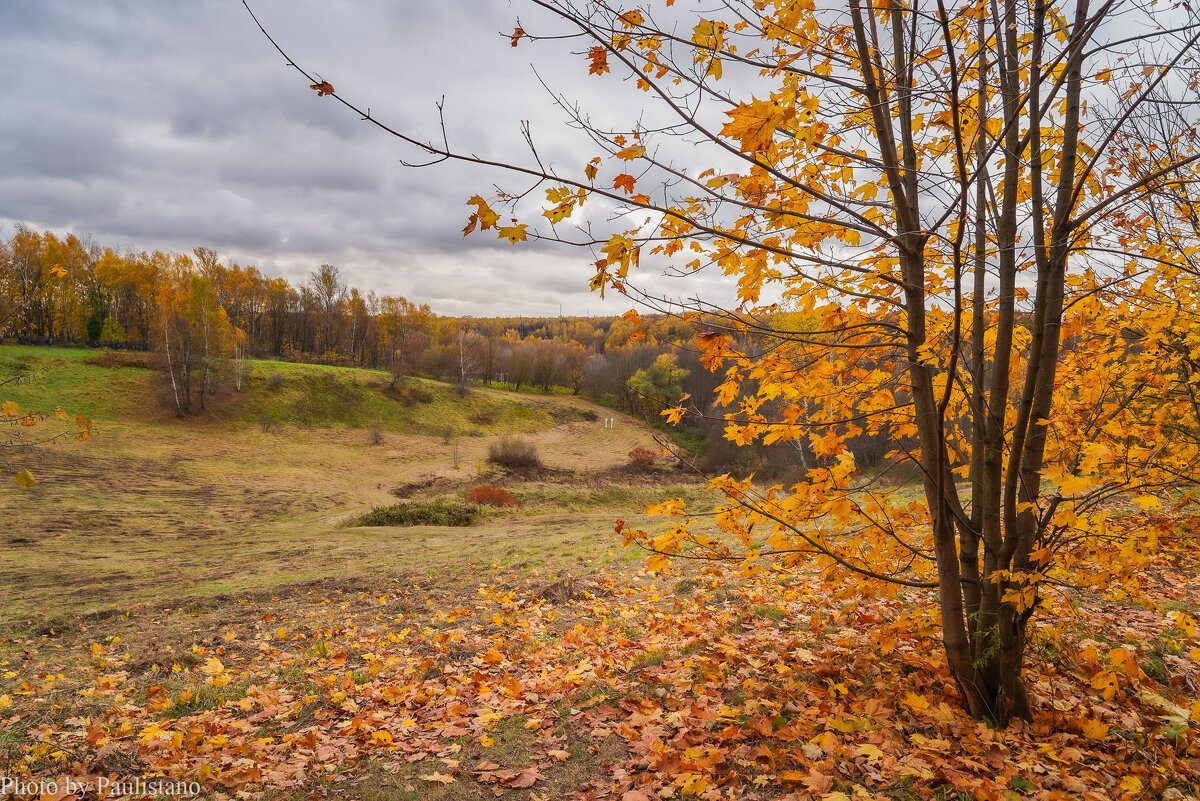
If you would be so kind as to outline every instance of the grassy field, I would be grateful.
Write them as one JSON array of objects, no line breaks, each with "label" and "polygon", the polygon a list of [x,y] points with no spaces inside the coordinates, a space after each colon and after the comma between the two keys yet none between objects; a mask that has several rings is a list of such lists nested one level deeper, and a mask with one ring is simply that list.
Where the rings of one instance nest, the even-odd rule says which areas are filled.
[{"label": "grassy field", "polygon": [[[197,597],[350,577],[459,574],[514,565],[589,569],[610,559],[628,560],[612,530],[614,517],[638,515],[649,503],[701,491],[695,483],[623,472],[628,451],[654,445],[650,428],[623,416],[615,430],[605,430],[600,417],[615,414],[575,398],[477,390],[462,398],[444,384],[408,379],[428,400],[405,404],[395,398],[386,372],[253,361],[242,394],[224,389],[212,411],[181,422],[162,410],[152,370],[86,364],[87,350],[0,347],[0,377],[17,369],[36,372],[36,381],[2,388],[4,396],[28,410],[54,404],[93,418],[96,432],[87,442],[62,441],[20,457],[40,481],[31,492],[0,492],[0,517],[17,522],[1,535],[0,582],[7,590],[0,626],[36,627],[77,614],[141,604],[175,604]],[[523,505],[513,510],[488,510],[481,523],[466,531],[431,527],[372,529],[343,527],[369,508],[398,502],[396,495],[461,498],[471,485],[494,482],[514,490]],[[486,462],[488,446],[505,434],[519,434],[534,444],[548,469],[531,475],[503,476]]]},{"label": "grassy field", "polygon": [[[592,417],[597,411],[571,397],[523,395],[493,390],[474,391],[461,398],[449,385],[412,377],[397,382],[385,371],[250,360],[239,392],[233,389],[231,377],[224,377],[202,416],[204,421],[237,427],[362,428],[408,434],[460,437],[543,431],[560,424]],[[120,422],[163,422],[173,417],[170,390],[158,372],[146,367],[108,366],[88,362],[106,361],[101,352],[87,349],[2,346],[0,350],[0,379],[19,374],[31,375],[32,380],[4,387],[4,397],[32,410],[53,404],[98,420]],[[114,354],[111,362],[147,362],[148,354]]]}]

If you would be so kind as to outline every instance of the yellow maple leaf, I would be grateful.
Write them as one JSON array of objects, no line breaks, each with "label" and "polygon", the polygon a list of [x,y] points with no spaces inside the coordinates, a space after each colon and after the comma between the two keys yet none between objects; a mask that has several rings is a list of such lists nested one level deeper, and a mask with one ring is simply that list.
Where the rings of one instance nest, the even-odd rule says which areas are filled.
[{"label": "yellow maple leaf", "polygon": [[732,119],[722,128],[721,135],[740,140],[740,147],[743,152],[754,153],[764,150],[773,143],[775,130],[788,119],[788,111],[773,101],[753,99],[750,104],[740,103],[736,109],[726,112]]},{"label": "yellow maple leaf", "polygon": [[680,776],[679,790],[682,795],[691,796],[697,796],[703,793],[707,786],[707,781],[701,774],[693,773],[685,773]]},{"label": "yellow maple leaf", "polygon": [[728,24],[722,21],[706,20],[702,19],[695,27],[693,31],[692,42],[702,48],[711,49],[720,48],[723,43],[725,33],[728,28]]},{"label": "yellow maple leaf", "polygon": [[1091,682],[1091,687],[1096,690],[1100,691],[1106,700],[1110,700],[1116,695],[1118,688],[1118,683],[1116,673],[1110,670],[1101,672],[1094,677]]},{"label": "yellow maple leaf", "polygon": [[929,700],[924,697],[911,692],[907,692],[900,703],[914,713],[922,713],[928,710],[930,706]]},{"label": "yellow maple leaf", "polygon": [[527,241],[526,231],[527,227],[524,223],[514,226],[500,227],[498,230],[498,238],[504,239],[508,239],[510,243],[515,244],[520,241]]},{"label": "yellow maple leaf", "polygon": [[857,746],[856,749],[859,755],[873,761],[882,759],[884,755],[881,749],[875,745],[868,743]]},{"label": "yellow maple leaf", "polygon": [[1157,497],[1153,495],[1142,495],[1134,498],[1134,502],[1141,510],[1161,509],[1162,505],[1161,500]]},{"label": "yellow maple leaf", "polygon": [[430,774],[419,775],[419,778],[425,781],[444,784],[451,784],[456,782],[455,778],[448,774],[434,772]]},{"label": "yellow maple leaf", "polygon": [[1130,775],[1125,775],[1120,782],[1118,787],[1135,796],[1140,794],[1143,789],[1143,784],[1140,778]]}]

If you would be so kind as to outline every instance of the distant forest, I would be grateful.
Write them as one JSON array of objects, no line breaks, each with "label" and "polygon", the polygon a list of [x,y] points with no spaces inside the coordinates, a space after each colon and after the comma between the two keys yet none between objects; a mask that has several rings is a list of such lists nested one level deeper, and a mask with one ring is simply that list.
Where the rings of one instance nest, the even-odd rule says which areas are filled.
[{"label": "distant forest", "polygon": [[[799,444],[738,448],[723,439],[725,409],[714,409],[711,402],[721,378],[704,368],[692,343],[706,321],[662,315],[460,318],[437,315],[425,304],[348,286],[336,265],[321,264],[300,284],[265,275],[255,267],[221,260],[215,251],[200,246],[190,252],[116,250],[70,234],[64,238],[19,226],[11,236],[0,240],[0,337],[3,341],[48,345],[82,345],[154,352],[172,381],[187,387],[182,413],[195,385],[201,393],[231,372],[222,363],[249,357],[382,369],[397,377],[421,376],[452,382],[463,390],[481,383],[520,391],[569,392],[660,422],[659,411],[686,396],[696,413],[685,418],[684,441],[706,469],[775,476],[812,465],[810,448]],[[867,462],[882,454],[883,443],[863,443]]]}]

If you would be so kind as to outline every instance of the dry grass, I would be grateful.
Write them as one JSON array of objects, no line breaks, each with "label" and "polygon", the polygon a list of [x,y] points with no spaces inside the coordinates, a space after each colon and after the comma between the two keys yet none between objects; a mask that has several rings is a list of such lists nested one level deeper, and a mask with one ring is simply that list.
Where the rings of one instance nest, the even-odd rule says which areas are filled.
[{"label": "dry grass", "polygon": [[[0,518],[15,521],[0,536],[0,585],[7,589],[0,626],[28,628],[74,614],[267,588],[352,576],[410,573],[445,575],[515,565],[587,568],[626,558],[611,527],[614,517],[638,515],[648,492],[614,492],[567,473],[529,483],[529,502],[519,510],[491,512],[481,524],[470,528],[341,528],[344,523],[376,507],[396,503],[390,491],[408,481],[448,481],[456,494],[478,480],[492,437],[468,437],[446,446],[438,436],[390,434],[381,445],[371,445],[360,430],[277,427],[268,432],[209,420],[131,423],[100,420],[91,441],[58,443],[38,451],[29,465],[40,481],[31,492],[0,492]],[[576,422],[527,435],[554,464],[567,465],[572,456],[556,444],[567,440],[588,454],[586,466],[601,471],[622,465],[631,440],[650,441],[650,432],[630,421],[616,438],[599,423]]]}]

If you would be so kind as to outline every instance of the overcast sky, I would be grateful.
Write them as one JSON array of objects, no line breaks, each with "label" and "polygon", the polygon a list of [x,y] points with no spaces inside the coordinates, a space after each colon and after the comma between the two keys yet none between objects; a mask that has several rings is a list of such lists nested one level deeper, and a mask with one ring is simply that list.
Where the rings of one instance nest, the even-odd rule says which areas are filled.
[{"label": "overcast sky", "polygon": [[[461,164],[407,169],[400,159],[419,161],[422,156],[311,91],[262,36],[239,0],[1,0],[0,19],[0,224],[6,237],[17,223],[81,236],[118,248],[189,250],[202,244],[223,257],[299,283],[322,262],[337,265],[353,286],[428,303],[441,314],[486,316],[573,313],[620,313],[631,305],[623,299],[603,301],[587,289],[591,253],[530,242],[514,247],[487,234],[462,237],[472,193],[488,194],[495,183],[523,189],[520,183]],[[622,93],[620,83],[586,78],[587,63],[564,42],[511,48],[507,38],[519,16],[526,29],[551,28],[520,3],[503,0],[252,0],[254,11],[289,54],[383,121],[426,138],[439,136],[435,103],[445,95],[447,129],[453,145],[480,155],[523,158],[519,120],[529,119],[542,156],[576,176],[592,153],[568,128],[536,75],[595,112],[632,123],[639,93]],[[652,278],[647,286],[672,295],[704,295],[716,279],[674,281]]]}]

